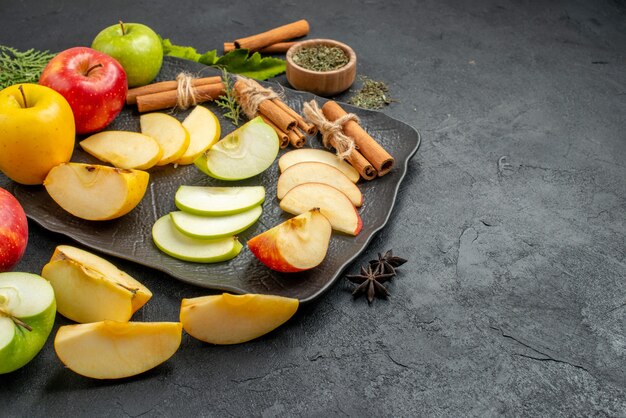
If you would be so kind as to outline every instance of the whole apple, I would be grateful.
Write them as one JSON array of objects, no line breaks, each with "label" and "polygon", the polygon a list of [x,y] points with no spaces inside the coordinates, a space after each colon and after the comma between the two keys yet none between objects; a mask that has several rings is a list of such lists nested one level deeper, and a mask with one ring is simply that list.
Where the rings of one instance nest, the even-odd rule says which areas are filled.
[{"label": "whole apple", "polygon": [[59,164],[69,161],[74,150],[75,134],[75,124],[71,107],[63,96],[50,88],[34,84],[21,84],[8,87],[0,92],[0,170],[7,176],[18,183],[30,185],[42,184],[50,169]]},{"label": "whole apple", "polygon": [[127,91],[127,79],[123,68],[115,59],[103,53],[87,47],[74,47],[61,52],[49,62],[44,69],[38,83],[49,87],[63,95],[70,105],[74,114],[76,125],[76,133],[81,134],[92,133],[103,129],[118,115],[125,103]]},{"label": "whole apple", "polygon": [[22,207],[15,197],[5,189],[0,188],[0,272],[5,272],[11,270],[21,259],[25,251],[28,240],[28,226],[26,216]]},{"label": "whole apple", "polygon": [[120,21],[119,24],[113,25],[102,30],[95,38],[92,43],[92,48],[109,55],[118,60],[126,72],[129,87],[135,87],[145,85],[153,81],[159,72],[163,61],[163,51],[160,37],[149,27],[139,23],[124,23]]}]

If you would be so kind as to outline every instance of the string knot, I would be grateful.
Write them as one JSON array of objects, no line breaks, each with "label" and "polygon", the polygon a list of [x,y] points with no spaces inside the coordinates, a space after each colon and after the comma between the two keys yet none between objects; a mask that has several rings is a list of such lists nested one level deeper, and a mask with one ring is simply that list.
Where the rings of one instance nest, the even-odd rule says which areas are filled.
[{"label": "string knot", "polygon": [[278,99],[281,97],[270,88],[265,88],[255,81],[244,77],[240,76],[236,79],[244,86],[237,90],[237,100],[245,114],[250,119],[254,118],[257,114],[259,106],[264,100]]},{"label": "string knot", "polygon": [[350,120],[360,123],[358,116],[352,113],[348,113],[334,121],[328,120],[325,116],[315,100],[303,103],[303,112],[307,120],[311,123],[317,126],[322,135],[322,141],[324,146],[328,149],[332,147],[336,148],[336,154],[339,158],[344,159],[348,158],[356,148],[354,140],[343,133],[343,125]]},{"label": "string knot", "polygon": [[177,107],[184,110],[188,108],[197,104],[196,97],[196,90],[193,85],[193,81],[194,77],[190,74],[185,72],[181,72],[176,76],[177,86]]}]

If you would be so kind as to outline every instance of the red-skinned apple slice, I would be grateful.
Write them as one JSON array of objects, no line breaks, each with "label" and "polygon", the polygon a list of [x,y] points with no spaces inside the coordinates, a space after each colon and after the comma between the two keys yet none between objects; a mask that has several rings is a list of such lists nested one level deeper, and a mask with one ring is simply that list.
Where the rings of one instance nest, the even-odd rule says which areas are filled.
[{"label": "red-skinned apple slice", "polygon": [[320,183],[305,183],[291,189],[283,198],[280,203],[280,207],[285,211],[297,215],[305,212],[313,208],[319,208],[321,212],[330,222],[334,230],[357,236],[362,227],[362,221],[355,207],[347,196],[342,192],[326,184]]},{"label": "red-skinned apple slice", "polygon": [[352,182],[357,183],[360,177],[359,172],[347,162],[342,160],[334,154],[326,150],[310,148],[301,148],[286,153],[281,156],[278,162],[281,173],[291,166],[298,163],[310,161],[322,162],[334,166],[343,172]]},{"label": "red-skinned apple slice", "polygon": [[279,177],[277,184],[277,195],[278,199],[282,199],[287,192],[300,184],[312,182],[323,183],[333,187],[343,192],[356,207],[361,207],[363,200],[363,195],[359,189],[343,172],[336,168],[325,163],[317,162],[301,162],[287,168]]},{"label": "red-skinned apple slice", "polygon": [[264,264],[271,269],[281,272],[297,272],[313,268],[320,264],[326,256],[332,231],[329,221],[318,209],[314,208],[282,223],[250,239],[247,244],[254,255]]}]

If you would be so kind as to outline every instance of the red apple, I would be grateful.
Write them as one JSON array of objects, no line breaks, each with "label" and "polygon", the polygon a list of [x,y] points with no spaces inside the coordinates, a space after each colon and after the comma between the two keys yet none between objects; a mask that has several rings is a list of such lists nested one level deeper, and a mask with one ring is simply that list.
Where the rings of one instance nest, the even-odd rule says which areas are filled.
[{"label": "red apple", "polygon": [[0,272],[5,272],[11,270],[21,259],[26,249],[28,238],[28,226],[25,214],[23,208],[13,195],[4,189],[0,187]]},{"label": "red apple", "polygon": [[61,52],[47,64],[40,77],[39,84],[52,88],[64,96],[69,103],[74,114],[77,135],[95,132],[104,129],[118,114],[124,105],[128,88],[126,75],[122,67],[114,58],[93,49],[85,47],[74,47]]}]

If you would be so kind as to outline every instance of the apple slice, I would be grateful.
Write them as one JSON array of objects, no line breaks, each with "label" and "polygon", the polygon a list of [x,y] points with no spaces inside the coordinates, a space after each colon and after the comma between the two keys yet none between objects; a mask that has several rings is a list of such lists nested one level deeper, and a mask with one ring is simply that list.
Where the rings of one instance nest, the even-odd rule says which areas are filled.
[{"label": "apple slice", "polygon": [[157,112],[140,115],[140,124],[142,133],[156,140],[159,144],[163,152],[160,160],[156,162],[155,166],[162,166],[177,160],[184,154],[188,147],[190,142],[190,136],[186,128],[175,118],[164,113]]},{"label": "apple slice", "polygon": [[362,227],[362,221],[355,207],[346,195],[335,188],[322,183],[305,183],[291,189],[283,198],[280,203],[280,207],[285,211],[297,215],[305,212],[313,208],[319,208],[321,212],[330,222],[334,230],[357,236]]},{"label": "apple slice", "polygon": [[265,196],[265,188],[261,186],[225,187],[215,187],[193,186],[181,185],[177,191],[175,197],[175,203],[178,208],[183,211],[200,215],[216,216],[233,214],[245,211],[264,202]]},{"label": "apple slice", "polygon": [[190,141],[189,145],[183,154],[174,163],[181,165],[187,165],[192,163],[204,152],[217,142],[220,136],[220,124],[215,114],[205,107],[197,105],[193,110],[185,119],[182,123],[183,127],[188,131],[190,137]]},{"label": "apple slice", "polygon": [[76,163],[63,163],[53,168],[48,174],[44,181],[44,185],[52,199],[64,209],[73,215],[86,220],[109,220],[125,215],[137,206],[145,194],[150,176],[146,171],[121,169],[107,166]]},{"label": "apple slice", "polygon": [[208,240],[190,237],[178,231],[174,225],[170,216],[166,215],[156,221],[152,229],[153,241],[158,248],[165,253],[175,258],[187,261],[205,263],[210,263],[224,261],[234,258],[241,251],[242,245],[236,237],[229,237],[212,240]]},{"label": "apple slice", "polygon": [[259,174],[268,168],[276,158],[279,148],[279,141],[276,132],[259,117],[256,117],[229,134],[213,146],[195,161],[196,166],[203,172],[212,177],[224,180],[239,180],[249,178]]},{"label": "apple slice", "polygon": [[80,323],[97,322],[107,319],[118,321],[128,321],[134,312],[140,308],[152,297],[152,293],[142,284],[106,260],[94,254],[72,246],[60,245],[55,250],[50,260],[43,268],[42,274],[53,286],[57,302],[57,311],[67,318]]},{"label": "apple slice", "polygon": [[271,269],[282,272],[297,272],[314,268],[322,262],[328,250],[332,229],[329,220],[321,213],[320,209],[314,208],[282,223],[250,239],[247,244],[253,254],[264,264]]},{"label": "apple slice", "polygon": [[9,373],[22,367],[34,358],[43,347],[51,331],[54,324],[56,309],[55,297],[53,289],[49,282],[36,274],[13,272],[0,273],[0,374]]},{"label": "apple slice", "polygon": [[208,343],[224,345],[243,343],[261,336],[275,329],[291,318],[298,309],[299,301],[295,299],[270,295],[251,294],[235,295],[225,293],[221,295],[214,295],[181,300],[180,320],[185,331],[193,337]]},{"label": "apple slice", "polygon": [[260,205],[252,208],[244,212],[228,215],[211,217],[207,216],[192,214],[186,212],[180,211],[171,212],[170,215],[175,226],[179,231],[188,236],[203,239],[216,239],[235,235],[247,229],[258,220],[262,213],[262,209]]},{"label": "apple slice", "polygon": [[116,167],[124,169],[133,169],[144,170],[153,167],[161,158],[163,151],[158,142],[151,137],[136,132],[124,131],[103,131],[87,138],[80,142],[80,146],[87,152],[95,157]]},{"label": "apple slice", "polygon": [[287,168],[279,177],[277,184],[277,195],[278,199],[282,199],[286,193],[294,187],[304,183],[313,182],[323,183],[333,187],[343,192],[356,207],[360,207],[363,201],[363,197],[361,192],[358,187],[342,172],[338,169],[325,163],[315,162],[301,162],[293,165]]},{"label": "apple slice", "polygon": [[107,320],[93,323],[63,326],[59,328],[54,341],[54,347],[57,355],[66,367],[79,374],[88,377],[98,379],[115,379],[129,377],[142,373],[155,367],[169,359],[179,348],[182,336],[182,325],[178,322],[120,322]]},{"label": "apple slice", "polygon": [[348,163],[342,160],[332,153],[321,149],[306,148],[302,148],[285,153],[279,160],[278,164],[280,171],[283,172],[292,165],[303,162],[310,162],[312,161],[325,163],[333,166],[343,172],[353,183],[357,183],[360,177],[360,175],[357,170]]}]

